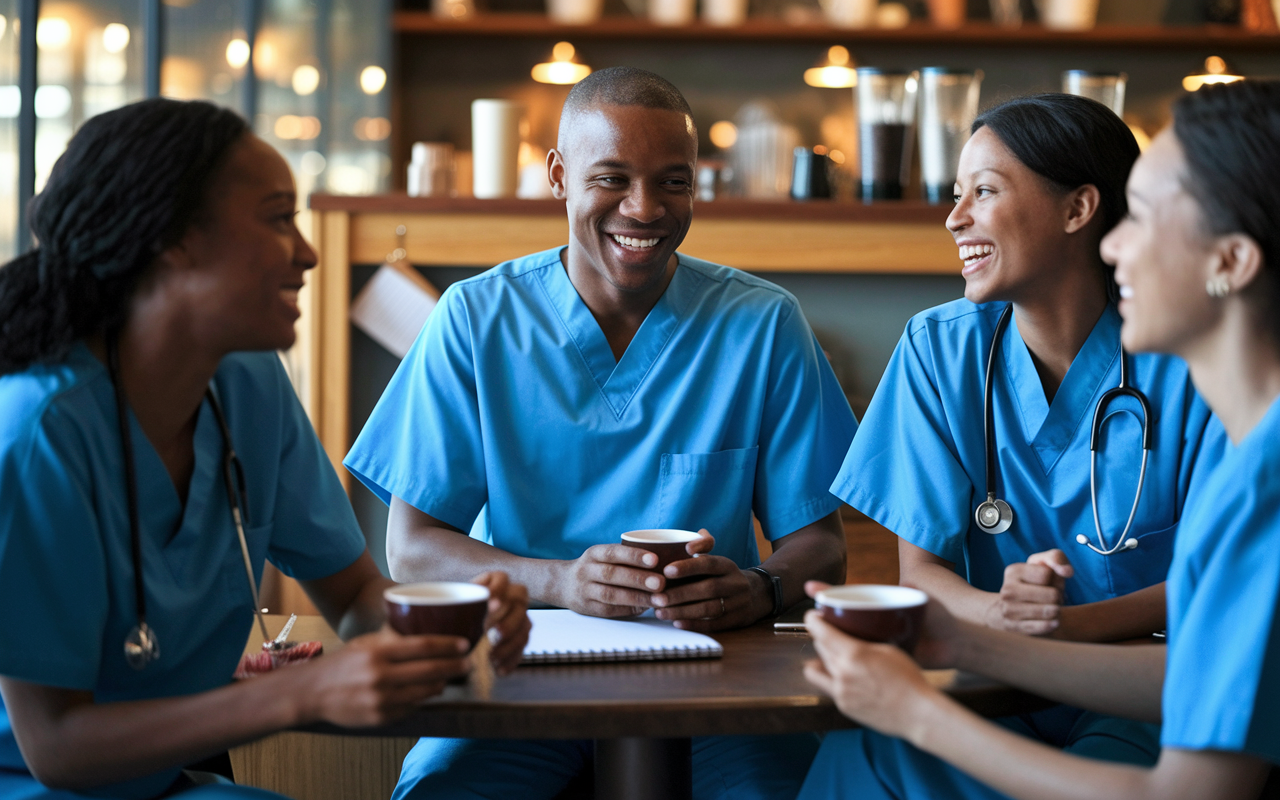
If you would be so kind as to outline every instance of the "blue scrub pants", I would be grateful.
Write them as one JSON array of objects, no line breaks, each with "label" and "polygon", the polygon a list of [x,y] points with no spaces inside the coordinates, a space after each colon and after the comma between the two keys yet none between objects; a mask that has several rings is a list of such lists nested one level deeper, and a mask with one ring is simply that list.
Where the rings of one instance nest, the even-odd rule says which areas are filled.
[{"label": "blue scrub pants", "polygon": [[[797,800],[834,800],[841,797],[862,800],[1008,800],[1007,796],[990,788],[960,770],[902,740],[861,729],[828,733]],[[1159,754],[1159,726],[1058,706],[1041,712],[994,720],[1006,728],[1080,756],[1141,766],[1154,766]]]},{"label": "blue scrub pants", "polygon": [[[85,794],[76,792],[49,789],[26,773],[14,773],[0,770],[0,797],[4,800],[100,800],[104,795]],[[176,798],[180,800],[289,800],[282,795],[251,787],[235,785],[223,779],[216,783],[190,786],[179,791],[163,794],[164,798]]]},{"label": "blue scrub pants", "polygon": [[[407,756],[392,800],[506,800],[514,797],[523,800],[551,800],[594,758],[592,740],[535,740],[423,738]],[[818,737],[812,733],[778,736],[732,736],[700,737],[692,739],[693,800],[793,800],[818,749]]]}]

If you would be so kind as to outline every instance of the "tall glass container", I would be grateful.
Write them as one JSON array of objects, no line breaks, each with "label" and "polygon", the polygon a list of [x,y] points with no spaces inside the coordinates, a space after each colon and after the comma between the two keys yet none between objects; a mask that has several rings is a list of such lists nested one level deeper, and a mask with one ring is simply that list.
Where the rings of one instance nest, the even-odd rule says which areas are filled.
[{"label": "tall glass container", "polygon": [[1123,116],[1127,73],[1094,72],[1086,70],[1066,70],[1062,77],[1062,89],[1064,93],[1085,97],[1095,100],[1112,109],[1117,116]]},{"label": "tall glass container", "polygon": [[883,199],[901,199],[910,174],[911,154],[919,78],[918,72],[897,72],[867,67],[857,69],[858,77],[855,95],[858,108],[862,197],[865,203]]},{"label": "tall glass container", "polygon": [[931,203],[938,204],[951,197],[961,151],[970,134],[970,128],[976,116],[983,73],[979,70],[971,72],[953,70],[941,67],[925,67],[920,72],[920,103],[919,138],[922,182],[925,198]]}]

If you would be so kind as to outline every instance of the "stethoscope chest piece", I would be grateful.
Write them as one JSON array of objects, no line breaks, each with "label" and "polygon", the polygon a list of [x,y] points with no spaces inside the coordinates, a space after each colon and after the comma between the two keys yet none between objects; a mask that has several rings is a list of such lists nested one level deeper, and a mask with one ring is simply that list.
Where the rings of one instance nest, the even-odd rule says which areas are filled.
[{"label": "stethoscope chest piece", "polygon": [[160,650],[157,637],[154,632],[144,620],[133,627],[127,636],[124,645],[125,658],[130,667],[139,671],[160,657]]},{"label": "stethoscope chest piece", "polygon": [[[108,370],[115,394],[124,466],[137,622],[125,639],[123,650],[127,664],[135,670],[141,670],[160,658],[160,649],[155,631],[146,623],[146,600],[142,563],[142,549],[139,519],[136,477],[126,399],[120,378],[117,332],[113,332],[106,337]],[[223,479],[252,597],[253,609],[265,641],[270,639],[263,617],[257,584],[244,530],[248,523],[246,482],[243,469],[232,445],[230,430],[211,382],[206,397],[223,438]]]},{"label": "stethoscope chest piece", "polygon": [[1013,510],[1004,500],[988,497],[988,499],[979,505],[975,512],[975,522],[980,529],[989,534],[998,534],[1007,531],[1011,526],[1013,519]]}]

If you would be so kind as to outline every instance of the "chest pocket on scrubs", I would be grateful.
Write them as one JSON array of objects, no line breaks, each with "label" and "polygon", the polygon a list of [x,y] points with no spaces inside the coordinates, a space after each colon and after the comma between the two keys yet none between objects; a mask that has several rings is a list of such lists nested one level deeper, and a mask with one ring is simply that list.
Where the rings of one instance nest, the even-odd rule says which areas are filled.
[{"label": "chest pocket on scrubs", "polygon": [[693,530],[705,527],[717,540],[715,552],[733,557],[730,548],[742,548],[737,541],[751,526],[751,514],[758,446],[710,453],[662,454],[661,461],[659,504],[660,526]]}]

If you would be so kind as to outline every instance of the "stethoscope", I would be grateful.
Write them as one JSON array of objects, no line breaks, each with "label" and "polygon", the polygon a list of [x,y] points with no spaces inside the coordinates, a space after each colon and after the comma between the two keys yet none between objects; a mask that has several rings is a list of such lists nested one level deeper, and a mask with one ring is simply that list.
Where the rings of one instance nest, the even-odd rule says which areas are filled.
[{"label": "stethoscope", "polygon": [[[1122,347],[1120,358],[1120,385],[1103,393],[1095,408],[1090,443],[1090,494],[1094,524],[1098,540],[1097,546],[1084,534],[1077,534],[1076,541],[1105,556],[1136,548],[1139,541],[1128,536],[1133,524],[1143,489],[1151,442],[1149,401],[1141,391],[1129,385],[1127,356]],[[1099,517],[1096,484],[1096,463],[1099,446],[1099,436],[1109,403],[1121,396],[1133,397],[1140,405],[1142,430],[1142,460],[1133,504],[1124,530],[1112,546],[1107,546]],[[987,497],[975,510],[975,521],[979,529],[991,534],[1004,533],[1011,526],[1014,514],[1008,503],[996,497],[996,454],[992,394],[992,378],[998,347],[1013,310],[1011,303],[1003,311],[997,323],[988,355],[985,378],[984,403],[985,460]]]},{"label": "stethoscope", "polygon": [[[156,634],[146,621],[146,604],[141,556],[141,539],[139,526],[136,473],[127,412],[128,407],[120,378],[117,336],[113,333],[107,337],[107,355],[109,375],[114,388],[124,461],[137,622],[124,641],[125,660],[134,670],[140,670],[160,657],[160,648]],[[238,537],[254,605],[254,611],[265,641],[270,639],[261,610],[258,589],[244,531],[248,518],[246,483],[242,465],[233,448],[229,427],[211,383],[205,394],[220,430],[224,444],[223,459],[223,476],[235,529]]]}]

